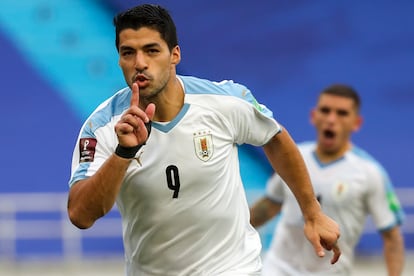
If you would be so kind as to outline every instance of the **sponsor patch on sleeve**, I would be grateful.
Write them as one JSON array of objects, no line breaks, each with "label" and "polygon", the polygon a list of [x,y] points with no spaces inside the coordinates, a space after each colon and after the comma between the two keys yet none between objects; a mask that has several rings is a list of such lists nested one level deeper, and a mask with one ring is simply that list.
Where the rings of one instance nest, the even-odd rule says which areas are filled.
[{"label": "sponsor patch on sleeve", "polygon": [[94,160],[95,151],[97,143],[97,140],[94,138],[81,138],[79,144],[80,155],[80,159],[79,161],[80,163],[87,162],[93,162]]}]

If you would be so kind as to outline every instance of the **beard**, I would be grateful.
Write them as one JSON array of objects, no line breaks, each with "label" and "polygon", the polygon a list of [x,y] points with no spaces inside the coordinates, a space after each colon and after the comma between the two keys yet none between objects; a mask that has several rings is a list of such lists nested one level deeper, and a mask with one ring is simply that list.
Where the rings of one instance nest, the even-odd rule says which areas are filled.
[{"label": "beard", "polygon": [[142,99],[146,101],[148,101],[155,98],[161,93],[164,91],[169,81],[170,77],[170,73],[168,72],[159,77],[157,81],[151,74],[141,73],[141,74],[145,76],[146,80],[144,81],[144,85],[140,85],[140,82],[136,76],[136,74],[133,78],[130,87],[132,86],[132,83],[137,82],[139,87],[140,97]]}]

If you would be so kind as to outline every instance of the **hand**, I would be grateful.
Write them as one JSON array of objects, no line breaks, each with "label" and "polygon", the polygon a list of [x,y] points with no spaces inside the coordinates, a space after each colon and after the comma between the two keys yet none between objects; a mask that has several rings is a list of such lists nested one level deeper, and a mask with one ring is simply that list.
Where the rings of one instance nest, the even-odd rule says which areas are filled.
[{"label": "hand", "polygon": [[325,256],[324,248],[329,251],[333,251],[334,255],[331,261],[331,265],[337,262],[341,254],[341,251],[337,243],[340,236],[339,226],[336,222],[321,212],[314,218],[307,220],[304,227],[305,235],[314,247],[316,253],[320,258]]},{"label": "hand", "polygon": [[148,104],[144,112],[139,106],[139,87],[137,83],[133,83],[132,88],[132,92],[129,109],[125,112],[115,126],[115,131],[117,135],[119,144],[124,147],[133,147],[139,145],[144,144],[148,138],[148,132],[145,123],[148,123],[154,117],[155,111],[155,105],[152,103]]}]

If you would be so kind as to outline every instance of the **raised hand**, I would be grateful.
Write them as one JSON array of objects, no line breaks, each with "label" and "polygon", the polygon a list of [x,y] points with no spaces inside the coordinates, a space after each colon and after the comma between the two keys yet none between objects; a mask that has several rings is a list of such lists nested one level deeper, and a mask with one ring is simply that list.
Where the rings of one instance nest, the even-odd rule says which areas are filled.
[{"label": "raised hand", "polygon": [[148,138],[149,133],[144,123],[149,123],[152,119],[155,113],[155,105],[151,102],[146,108],[144,112],[139,106],[139,87],[137,83],[133,83],[132,88],[132,94],[130,102],[130,107],[122,116],[115,126],[115,131],[117,135],[119,145],[123,147],[133,147],[144,144]]}]

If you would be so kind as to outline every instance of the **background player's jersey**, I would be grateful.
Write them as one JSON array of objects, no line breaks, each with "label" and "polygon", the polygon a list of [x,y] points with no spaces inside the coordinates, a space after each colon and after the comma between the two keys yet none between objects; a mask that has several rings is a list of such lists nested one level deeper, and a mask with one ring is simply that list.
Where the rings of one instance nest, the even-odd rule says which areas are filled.
[{"label": "background player's jersey", "polygon": [[[324,212],[339,224],[341,231],[339,242],[342,254],[338,262],[334,265],[330,264],[330,256],[323,258],[317,257],[311,244],[306,240],[303,230],[303,219],[298,205],[292,193],[283,182],[278,175],[274,174],[267,184],[266,193],[269,198],[278,202],[283,202],[282,213],[274,234],[274,238],[265,261],[266,271],[273,265],[273,275],[304,275],[305,270],[309,276],[312,272],[319,272],[323,275],[338,273],[338,274],[349,275],[354,256],[353,250],[361,236],[367,215],[371,214],[377,230],[382,231],[402,222],[402,211],[388,176],[383,167],[364,151],[354,146],[340,159],[327,164],[322,164],[318,159],[315,153],[316,145],[313,141],[298,145],[303,156],[312,180],[315,192]],[[276,269],[290,272],[277,274]]]},{"label": "background player's jersey", "polygon": [[[167,123],[153,122],[150,137],[129,166],[116,202],[123,219],[124,244],[129,275],[257,275],[261,267],[260,255],[261,245],[258,234],[249,223],[249,211],[239,171],[237,144],[263,145],[281,130],[270,111],[264,106],[258,104],[246,87],[229,81],[217,83],[191,77],[179,76],[185,91],[185,104],[175,119]],[[113,127],[130,104],[131,90],[127,88],[116,94],[100,106],[85,123],[81,130],[79,139],[74,151],[70,185],[95,173],[103,163],[115,150],[118,141]]]}]

